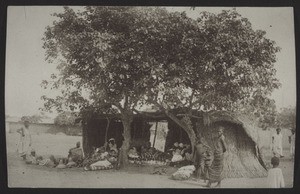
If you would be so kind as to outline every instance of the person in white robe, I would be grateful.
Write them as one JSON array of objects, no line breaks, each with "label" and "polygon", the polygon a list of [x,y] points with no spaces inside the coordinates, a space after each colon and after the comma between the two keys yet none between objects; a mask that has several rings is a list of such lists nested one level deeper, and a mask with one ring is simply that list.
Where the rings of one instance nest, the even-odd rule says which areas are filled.
[{"label": "person in white robe", "polygon": [[293,159],[295,154],[295,129],[291,129],[291,135],[289,136],[290,150],[291,159]]},{"label": "person in white robe", "polygon": [[268,183],[268,187],[271,188],[284,188],[285,186],[285,184],[283,176],[282,171],[279,167],[279,159],[278,157],[274,157],[271,159],[271,163],[273,166],[273,168],[268,171],[268,178],[267,176]]},{"label": "person in white robe", "polygon": [[279,128],[277,128],[275,133],[272,135],[271,146],[272,151],[274,156],[279,157],[284,157],[283,155],[282,140],[282,136],[281,129]]},{"label": "person in white robe", "polygon": [[24,127],[21,128],[16,131],[20,134],[20,139],[18,145],[17,151],[21,157],[25,160],[26,158],[26,154],[28,154],[30,150],[32,143],[31,135],[29,129],[29,121],[25,121],[24,123]]}]

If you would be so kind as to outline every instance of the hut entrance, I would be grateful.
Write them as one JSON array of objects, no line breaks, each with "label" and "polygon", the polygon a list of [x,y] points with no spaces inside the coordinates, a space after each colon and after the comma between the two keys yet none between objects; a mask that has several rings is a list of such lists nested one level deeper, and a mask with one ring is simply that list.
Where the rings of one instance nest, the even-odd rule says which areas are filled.
[{"label": "hut entrance", "polygon": [[166,151],[173,147],[173,144],[176,142],[191,145],[191,143],[187,133],[179,126],[174,122],[170,120],[168,122],[168,131],[166,137],[165,145],[165,149],[164,150]]},{"label": "hut entrance", "polygon": [[[87,153],[91,153],[95,147],[96,148],[103,146],[108,139],[113,138],[116,140],[117,147],[120,148],[123,142],[123,125],[121,121],[122,120],[114,119],[100,118],[102,119],[91,119],[83,126],[83,130],[84,152]],[[152,126],[143,119],[134,119],[131,129],[131,134],[132,142],[129,144],[132,146],[139,147],[142,145],[144,145],[150,141],[150,127]]]},{"label": "hut entrance", "polygon": [[105,141],[111,138],[115,138],[117,146],[118,147],[122,146],[123,136],[122,137],[123,130],[123,126],[121,121],[117,120],[110,120],[108,126],[108,120],[106,119],[92,119],[86,123],[83,127],[83,136],[84,152],[86,153],[90,153],[92,152],[94,148],[96,148],[100,147],[104,145]]}]

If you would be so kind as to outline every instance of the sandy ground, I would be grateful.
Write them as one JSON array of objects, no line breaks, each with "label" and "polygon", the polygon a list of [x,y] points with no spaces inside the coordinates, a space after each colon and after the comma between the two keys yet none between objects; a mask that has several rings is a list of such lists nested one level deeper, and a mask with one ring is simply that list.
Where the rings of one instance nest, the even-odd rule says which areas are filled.
[{"label": "sandy ground", "polygon": [[[84,171],[80,168],[72,169],[52,169],[41,166],[26,165],[17,155],[16,150],[19,137],[18,134],[13,133],[11,134],[7,134],[7,142],[8,178],[8,187],[23,187],[56,188],[202,188],[200,183],[191,180],[189,181],[177,181],[171,180],[169,175],[152,175],[150,167],[132,167],[126,171],[124,170],[118,171],[114,170],[100,171]],[[38,135],[33,135],[33,147],[36,151],[38,155],[46,156],[51,154],[57,156],[66,156],[68,152],[69,148],[73,147],[77,141],[81,141],[81,137],[60,135],[42,134]],[[256,178],[254,179],[244,178],[242,179],[226,179],[222,181],[222,188],[266,188],[266,178]],[[280,166],[282,169],[286,184],[286,187],[292,187],[293,183],[293,168],[294,164],[289,158],[285,158],[281,162]],[[286,150],[287,155],[288,155],[288,151]]]}]

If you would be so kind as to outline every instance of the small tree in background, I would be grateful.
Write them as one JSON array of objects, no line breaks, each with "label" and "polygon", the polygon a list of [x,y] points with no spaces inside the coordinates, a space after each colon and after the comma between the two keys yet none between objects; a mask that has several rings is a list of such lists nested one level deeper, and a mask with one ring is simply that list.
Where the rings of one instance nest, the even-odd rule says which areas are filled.
[{"label": "small tree in background", "polygon": [[59,114],[54,120],[54,124],[57,126],[58,126],[62,127],[66,129],[66,134],[70,134],[71,130],[71,127],[74,127],[76,125],[75,121],[77,117],[75,113],[69,112],[63,112]]},{"label": "small tree in background", "polygon": [[34,115],[30,116],[22,116],[21,119],[22,122],[27,121],[29,121],[31,123],[40,123],[42,121],[43,117],[44,116],[37,115]]},{"label": "small tree in background", "polygon": [[292,129],[296,129],[296,107],[286,107],[281,109],[277,116],[277,121],[279,126],[283,128]]}]

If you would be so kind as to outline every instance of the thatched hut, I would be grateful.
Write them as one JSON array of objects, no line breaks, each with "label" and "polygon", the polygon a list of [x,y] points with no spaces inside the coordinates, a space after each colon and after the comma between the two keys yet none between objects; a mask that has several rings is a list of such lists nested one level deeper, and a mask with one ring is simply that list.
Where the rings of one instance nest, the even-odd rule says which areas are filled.
[{"label": "thatched hut", "polygon": [[223,111],[214,111],[204,115],[204,126],[202,132],[204,137],[209,140],[207,141],[210,145],[211,130],[215,130],[217,126],[223,126],[225,129],[224,134],[228,148],[225,154],[224,163],[224,176],[233,178],[242,177],[262,177],[267,175],[266,165],[265,164],[260,153],[259,139],[258,130],[262,130],[256,126],[256,122],[249,119],[244,115]]},{"label": "thatched hut", "polygon": [[[212,132],[217,129],[218,126],[222,126],[225,128],[224,132],[225,140],[228,146],[228,150],[225,154],[224,165],[224,176],[232,178],[243,177],[262,177],[267,175],[267,170],[259,152],[258,137],[259,139],[258,132],[259,128],[251,121],[244,116],[224,111],[212,111],[207,113],[201,112],[197,112],[197,116],[192,119],[193,128],[196,134],[204,138],[209,146],[213,147]],[[105,136],[108,138],[114,137],[116,140],[119,148],[122,144],[122,138],[123,126],[121,121],[117,115],[97,115],[83,122],[83,144],[85,152],[90,152],[93,147],[98,147],[103,145],[105,141]],[[188,144],[191,142],[186,132],[179,126],[165,115],[159,112],[152,112],[143,114],[135,115],[133,121],[131,134],[132,140],[131,144],[137,146],[150,141],[150,122],[168,121],[168,133],[166,139],[165,148],[166,150],[171,147],[174,142],[180,142]],[[109,117],[111,124],[107,125]]]}]

